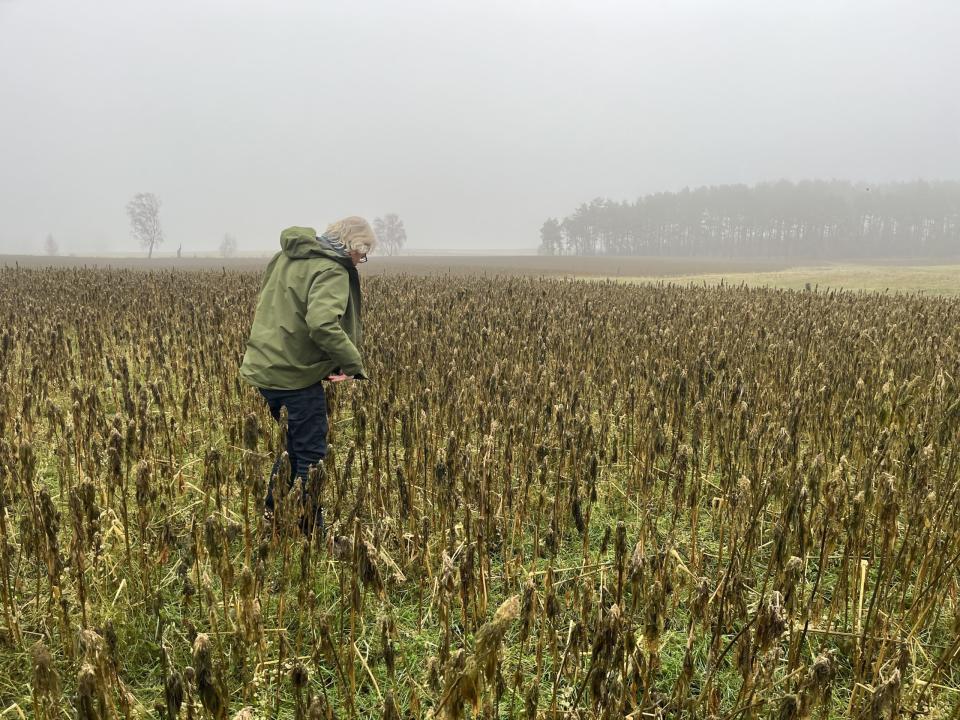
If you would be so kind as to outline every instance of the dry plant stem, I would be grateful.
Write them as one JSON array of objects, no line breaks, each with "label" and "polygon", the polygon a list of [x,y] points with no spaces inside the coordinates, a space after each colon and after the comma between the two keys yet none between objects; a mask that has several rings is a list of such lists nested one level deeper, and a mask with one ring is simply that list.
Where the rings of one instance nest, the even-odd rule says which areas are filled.
[{"label": "dry plant stem", "polygon": [[794,672],[800,654],[810,626],[811,618],[811,610],[818,591],[823,573],[823,569],[826,563],[826,553],[827,531],[825,527],[821,537],[818,566],[810,596],[803,613],[804,621],[803,629],[799,637],[796,642],[792,644],[788,664],[788,673]]},{"label": "dry plant stem", "polygon": [[[10,577],[7,554],[0,551],[0,572],[2,576],[0,580],[0,590],[2,590],[2,600],[4,608],[4,616],[7,628],[9,628],[15,645],[21,646],[23,641],[16,610],[13,606],[12,600],[13,594],[11,590]],[[8,534],[6,522],[6,508],[0,507],[0,543],[6,545]],[[86,627],[86,619],[84,614],[84,624]]]},{"label": "dry plant stem", "polygon": [[960,635],[956,635],[951,644],[942,654],[935,667],[931,670],[929,675],[926,680],[921,685],[922,689],[915,703],[919,706],[925,698],[929,690],[946,666],[954,660],[960,651]]},{"label": "dry plant stem", "polygon": [[[361,537],[360,525],[357,521],[354,525],[353,542],[354,553],[351,568],[350,581],[351,587],[350,598],[349,631],[349,643],[356,649],[357,627],[357,613],[359,609],[354,599],[361,597],[357,573],[360,560],[359,556]],[[349,691],[351,696],[356,696],[356,667],[351,655],[351,660],[348,666]]]}]

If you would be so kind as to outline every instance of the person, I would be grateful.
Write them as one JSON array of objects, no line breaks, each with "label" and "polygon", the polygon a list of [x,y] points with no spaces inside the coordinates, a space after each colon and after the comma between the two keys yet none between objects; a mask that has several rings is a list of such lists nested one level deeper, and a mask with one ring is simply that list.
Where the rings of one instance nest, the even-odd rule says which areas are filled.
[{"label": "person", "polygon": [[[290,465],[289,488],[298,477],[302,482],[304,507],[309,509],[302,519],[302,526],[308,534],[317,526],[323,534],[323,518],[316,488],[309,488],[310,467],[321,463],[327,452],[328,417],[323,381],[338,382],[367,378],[359,348],[362,336],[360,283],[357,268],[376,247],[376,236],[367,221],[353,215],[332,224],[319,237],[311,227],[289,227],[281,233],[281,250],[268,263],[240,371],[241,377],[260,391],[273,417],[279,421],[282,407],[287,409],[287,451]],[[274,509],[274,481],[280,469],[282,454],[273,465],[264,502],[265,517],[271,521]]]}]

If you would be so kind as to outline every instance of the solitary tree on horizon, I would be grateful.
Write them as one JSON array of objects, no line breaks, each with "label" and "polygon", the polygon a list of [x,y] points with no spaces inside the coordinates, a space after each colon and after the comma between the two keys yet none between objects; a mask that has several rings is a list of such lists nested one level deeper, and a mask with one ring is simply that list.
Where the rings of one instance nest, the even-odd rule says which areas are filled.
[{"label": "solitary tree on horizon", "polygon": [[152,193],[137,193],[128,203],[126,209],[130,219],[132,236],[139,241],[141,247],[148,250],[148,258],[151,258],[155,247],[163,242],[163,234],[159,218],[160,200]]},{"label": "solitary tree on horizon", "polygon": [[225,258],[230,258],[236,255],[237,249],[237,239],[228,233],[223,236],[219,249],[221,256]]},{"label": "solitary tree on horizon", "polygon": [[375,218],[373,227],[382,251],[387,255],[394,255],[401,251],[407,239],[404,224],[397,214],[389,213],[384,216]]},{"label": "solitary tree on horizon", "polygon": [[59,254],[59,247],[57,242],[52,234],[48,234],[45,241],[44,246],[45,251],[48,256],[55,256]]}]

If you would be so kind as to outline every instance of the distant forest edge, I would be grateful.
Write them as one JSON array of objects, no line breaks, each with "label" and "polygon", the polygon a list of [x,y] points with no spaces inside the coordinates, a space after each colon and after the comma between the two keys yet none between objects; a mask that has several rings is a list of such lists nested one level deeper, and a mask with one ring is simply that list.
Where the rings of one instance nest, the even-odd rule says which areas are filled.
[{"label": "distant forest edge", "polygon": [[960,182],[910,182],[873,185],[836,181],[779,182],[754,185],[723,185],[646,195],[631,203],[599,198],[583,204],[562,220],[550,218],[541,227],[539,253],[547,255],[639,255],[785,258],[948,257],[960,255]]}]

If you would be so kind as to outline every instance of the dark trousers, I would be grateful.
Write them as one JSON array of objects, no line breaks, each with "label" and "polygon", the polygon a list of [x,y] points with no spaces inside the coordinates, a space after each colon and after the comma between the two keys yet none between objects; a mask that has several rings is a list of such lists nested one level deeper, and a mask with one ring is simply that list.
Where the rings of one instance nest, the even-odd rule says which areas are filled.
[{"label": "dark trousers", "polygon": [[[322,511],[319,504],[318,488],[308,488],[309,466],[321,464],[327,452],[328,419],[325,394],[322,383],[318,382],[310,387],[294,390],[259,389],[268,404],[272,416],[279,421],[282,407],[287,407],[287,451],[291,468],[290,476],[285,480],[291,488],[296,477],[301,478],[305,502],[312,494],[315,511],[315,520],[307,525],[323,528]],[[274,481],[279,472],[282,456],[278,456],[271,471],[265,505],[268,510],[274,511]]]}]

